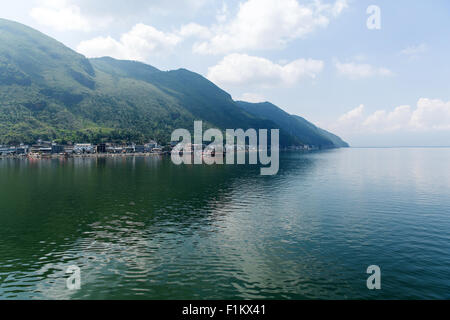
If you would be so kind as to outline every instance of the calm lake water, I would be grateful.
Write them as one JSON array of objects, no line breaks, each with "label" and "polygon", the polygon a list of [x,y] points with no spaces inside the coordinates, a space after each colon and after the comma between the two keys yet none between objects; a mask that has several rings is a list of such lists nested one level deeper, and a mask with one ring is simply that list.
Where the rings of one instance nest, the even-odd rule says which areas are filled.
[{"label": "calm lake water", "polygon": [[[271,177],[259,176],[259,166],[175,166],[166,158],[90,159],[25,161],[0,159],[0,299],[360,299],[450,299],[450,149],[344,149],[310,153],[282,153],[279,175]],[[380,265],[382,287],[381,291],[369,291],[366,286],[368,265]],[[71,264],[81,267],[81,290],[71,291],[66,288],[66,270]]]}]

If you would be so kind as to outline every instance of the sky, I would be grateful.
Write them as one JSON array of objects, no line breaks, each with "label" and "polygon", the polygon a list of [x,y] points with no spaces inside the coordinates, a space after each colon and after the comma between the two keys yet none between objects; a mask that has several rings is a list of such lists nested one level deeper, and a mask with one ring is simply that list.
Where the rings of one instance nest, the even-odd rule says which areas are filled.
[{"label": "sky", "polygon": [[227,1],[203,0],[19,0],[1,4],[0,17],[24,23],[60,41],[69,47],[89,57],[110,56],[119,59],[142,61],[163,70],[185,68],[201,74],[231,94],[235,100],[254,102],[270,101],[289,113],[302,116],[316,124],[337,134],[355,147],[410,146],[450,146],[450,0],[423,1],[417,0],[231,0]]}]

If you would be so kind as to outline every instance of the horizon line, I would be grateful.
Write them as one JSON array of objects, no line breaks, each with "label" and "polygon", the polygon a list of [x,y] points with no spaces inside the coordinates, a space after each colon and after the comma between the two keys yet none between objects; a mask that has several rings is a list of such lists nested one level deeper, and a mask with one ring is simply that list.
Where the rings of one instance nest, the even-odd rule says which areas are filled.
[{"label": "horizon line", "polygon": [[413,146],[351,146],[348,148],[352,148],[356,149],[361,148],[450,148],[450,146],[423,146],[417,145],[419,146],[415,146],[411,145]]}]

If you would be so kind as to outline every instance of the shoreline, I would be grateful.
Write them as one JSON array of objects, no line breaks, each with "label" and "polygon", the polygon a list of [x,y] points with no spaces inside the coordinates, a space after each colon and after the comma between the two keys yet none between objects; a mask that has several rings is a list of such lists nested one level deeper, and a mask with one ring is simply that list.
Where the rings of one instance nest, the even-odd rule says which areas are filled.
[{"label": "shoreline", "polygon": [[46,154],[40,155],[29,155],[31,154],[25,155],[26,154],[20,155],[6,155],[4,156],[0,155],[0,159],[5,159],[28,160],[35,160],[58,159],[69,159],[92,158],[115,158],[138,157],[151,157],[164,156],[168,153],[128,153],[120,154],[98,153],[94,154],[82,154],[64,155],[58,154],[44,155]]},{"label": "shoreline", "polygon": [[[138,157],[143,157],[170,156],[172,152],[149,152],[147,153],[96,153],[74,154],[39,154],[35,153],[21,154],[12,154],[4,155],[0,154],[0,160],[5,159],[25,160],[26,159],[33,160],[56,159],[98,158],[115,158]],[[346,149],[344,148],[326,148],[322,149],[316,148],[318,149],[280,149],[280,151],[285,152],[293,152],[308,153],[317,151],[321,151],[337,149]],[[237,150],[236,153],[247,153],[260,152],[255,150]],[[193,156],[194,154],[193,152],[186,154]],[[224,158],[227,153],[223,153]],[[204,153],[203,156],[207,156]]]}]

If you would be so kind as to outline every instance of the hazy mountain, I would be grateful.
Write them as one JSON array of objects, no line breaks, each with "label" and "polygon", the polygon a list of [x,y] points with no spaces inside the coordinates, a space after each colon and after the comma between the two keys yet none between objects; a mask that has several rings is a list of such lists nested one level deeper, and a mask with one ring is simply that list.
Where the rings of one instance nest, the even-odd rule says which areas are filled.
[{"label": "hazy mountain", "polygon": [[66,141],[87,141],[96,142],[109,140],[142,142],[153,138],[168,143],[172,131],[177,128],[192,129],[194,120],[203,120],[206,127],[231,128],[280,128],[280,142],[282,146],[310,144],[326,147],[343,146],[340,139],[316,127],[303,119],[289,116],[289,126],[285,126],[284,117],[273,117],[264,104],[252,105],[233,101],[230,95],[200,75],[183,69],[166,72],[140,62],[115,60],[111,58],[88,59],[53,39],[35,30],[15,22],[0,19],[0,143],[32,142],[39,138]]},{"label": "hazy mountain", "polygon": [[317,127],[303,118],[295,115],[291,115],[269,102],[259,103],[250,103],[241,101],[235,102],[249,113],[263,119],[269,119],[276,123],[278,127],[283,129],[286,133],[297,138],[305,144],[318,146],[323,148],[338,147],[348,147],[348,144],[335,135]]}]

